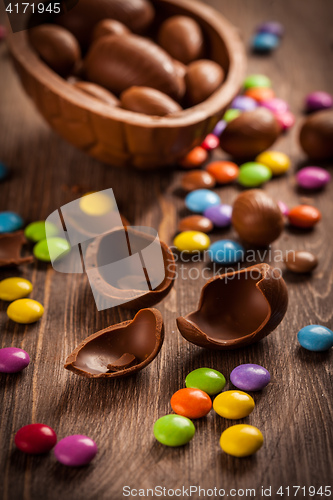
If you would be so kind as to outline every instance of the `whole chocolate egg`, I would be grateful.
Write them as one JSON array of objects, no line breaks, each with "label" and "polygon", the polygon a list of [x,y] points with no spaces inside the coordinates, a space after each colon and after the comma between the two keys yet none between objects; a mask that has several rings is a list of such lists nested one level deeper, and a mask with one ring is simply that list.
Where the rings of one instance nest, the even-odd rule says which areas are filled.
[{"label": "whole chocolate egg", "polygon": [[284,225],[283,217],[278,203],[262,190],[258,189],[253,189],[242,192],[236,199],[233,206],[232,217],[232,224],[242,240],[253,245],[262,246],[268,245],[277,239],[283,231]]},{"label": "whole chocolate egg", "polygon": [[272,112],[265,108],[260,107],[252,111],[245,112],[227,124],[220,138],[220,144],[222,149],[234,157],[239,158],[251,158],[256,156],[263,151],[269,148],[276,140],[281,133],[281,129]]},{"label": "whole chocolate egg", "polygon": [[317,112],[306,119],[303,124],[300,131],[300,142],[301,146],[307,155],[312,159],[323,160],[333,158],[333,110],[330,109]]},{"label": "whole chocolate egg", "polygon": [[120,97],[121,106],[125,109],[139,113],[155,116],[164,116],[181,111],[182,109],[179,104],[167,95],[155,89],[148,87],[137,87],[133,86],[123,92]]},{"label": "whole chocolate egg", "polygon": [[222,67],[214,61],[208,60],[198,60],[189,65],[185,76],[186,90],[186,95],[188,103],[193,106],[204,101],[214,93],[221,85],[224,79],[224,71]]},{"label": "whole chocolate egg", "polygon": [[89,82],[81,81],[77,81],[72,85],[90,96],[95,98],[103,102],[112,106],[119,106],[120,102],[118,98],[113,94],[104,88],[96,84]]},{"label": "whole chocolate egg", "polygon": [[122,23],[113,19],[104,19],[97,23],[93,30],[92,35],[92,40],[94,41],[98,38],[108,35],[124,35],[130,33],[130,30]]},{"label": "whole chocolate egg", "polygon": [[187,16],[173,16],[162,23],[161,27],[158,34],[158,43],[175,59],[185,64],[188,64],[202,56],[204,42],[201,27],[195,20]]},{"label": "whole chocolate egg", "polygon": [[32,46],[44,62],[57,73],[64,77],[68,75],[81,58],[81,51],[77,40],[70,32],[63,27],[51,24],[44,24],[33,28],[28,31],[29,35],[29,39]]},{"label": "whole chocolate egg", "polygon": [[184,90],[184,82],[180,79],[170,56],[159,46],[149,40],[142,37],[130,34],[126,36],[118,35],[105,36],[98,39],[93,43],[84,61],[84,73],[88,80],[103,86],[112,92],[118,94],[133,86],[144,86],[154,88],[176,99],[180,98]]}]

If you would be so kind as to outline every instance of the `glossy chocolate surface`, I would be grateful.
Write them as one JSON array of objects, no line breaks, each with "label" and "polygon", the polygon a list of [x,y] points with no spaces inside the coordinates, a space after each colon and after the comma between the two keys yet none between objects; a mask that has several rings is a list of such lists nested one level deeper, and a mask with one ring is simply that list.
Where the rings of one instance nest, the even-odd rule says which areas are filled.
[{"label": "glossy chocolate surface", "polygon": [[199,215],[192,215],[180,220],[178,226],[178,231],[182,232],[185,231],[199,231],[205,233],[209,233],[214,227],[212,222],[206,217]]},{"label": "glossy chocolate surface", "polygon": [[213,188],[216,184],[216,180],[207,172],[203,170],[192,170],[183,175],[181,182],[181,187],[186,191],[190,191],[203,188],[208,189]]},{"label": "glossy chocolate surface", "polygon": [[172,16],[161,25],[158,35],[158,43],[175,59],[185,64],[188,64],[196,59],[199,59],[202,55],[204,47],[204,40],[202,31],[200,25],[193,19],[187,16]]},{"label": "glossy chocolate surface", "polygon": [[93,30],[92,35],[92,42],[103,36],[112,35],[127,35],[131,31],[122,23],[113,19],[104,19],[97,23]]},{"label": "glossy chocolate surface", "polygon": [[306,251],[298,251],[294,252],[287,252],[285,260],[286,265],[287,269],[295,273],[308,273],[312,271],[316,268],[318,264],[318,260],[316,256],[310,252]]},{"label": "glossy chocolate surface", "polygon": [[300,144],[304,151],[310,158],[318,160],[327,160],[333,158],[333,110],[322,110],[308,117],[303,124],[300,131]]},{"label": "glossy chocolate surface", "polygon": [[222,85],[224,78],[224,71],[222,67],[214,61],[208,60],[198,60],[189,65],[185,76],[186,90],[186,98],[190,106],[194,106],[204,101],[208,98]]},{"label": "glossy chocolate surface", "polygon": [[21,257],[21,251],[22,247],[27,241],[24,235],[23,231],[18,231],[11,233],[4,233],[0,234],[0,267],[9,266],[18,266],[27,263],[31,263],[35,258],[31,255],[32,256]]},{"label": "glossy chocolate surface", "polygon": [[181,106],[169,96],[155,89],[148,87],[131,87],[120,94],[120,98],[121,106],[125,109],[139,113],[154,116],[164,116],[179,112],[182,110]]},{"label": "glossy chocolate surface", "polygon": [[93,97],[111,106],[119,106],[120,102],[118,98],[113,94],[101,86],[94,83],[82,81],[78,81],[74,83],[75,87],[80,90],[92,97]]}]

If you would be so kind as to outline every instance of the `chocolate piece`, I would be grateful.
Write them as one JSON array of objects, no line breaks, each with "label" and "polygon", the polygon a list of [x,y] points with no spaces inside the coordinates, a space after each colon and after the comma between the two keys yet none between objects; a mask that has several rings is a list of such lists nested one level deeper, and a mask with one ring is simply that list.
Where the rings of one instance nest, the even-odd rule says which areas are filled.
[{"label": "chocolate piece", "polygon": [[109,105],[114,106],[119,106],[120,102],[118,98],[113,94],[104,88],[96,84],[90,82],[80,81],[76,81],[74,84],[75,87],[87,94]]},{"label": "chocolate piece", "polygon": [[262,339],[274,330],[282,320],[286,312],[288,303],[288,295],[287,286],[277,270],[272,269],[268,264],[259,264],[249,268],[216,276],[206,283],[202,289],[198,309],[183,317],[177,318],[178,329],[184,338],[195,345],[211,349],[232,349],[249,345]]},{"label": "chocolate piece", "polygon": [[314,270],[318,266],[318,261],[317,257],[310,252],[304,251],[297,251],[295,252],[287,252],[285,260],[286,265],[287,269],[295,273],[308,273]]},{"label": "chocolate piece", "polygon": [[182,232],[185,231],[199,231],[205,233],[209,233],[214,228],[212,221],[206,217],[199,215],[192,215],[185,218],[179,221],[178,227],[178,231]]},{"label": "chocolate piece", "polygon": [[208,172],[201,170],[192,170],[182,176],[181,183],[182,188],[186,191],[190,191],[203,188],[208,189],[213,188],[216,184],[216,180]]},{"label": "chocolate piece", "polygon": [[151,363],[160,351],[164,338],[164,328],[162,314],[157,309],[141,309],[133,319],[116,324],[91,335],[82,342],[67,358],[64,367],[77,374],[90,378],[115,378],[130,375],[139,371]]},{"label": "chocolate piece", "polygon": [[236,199],[233,206],[232,219],[232,224],[242,240],[253,245],[264,246],[269,244],[277,239],[280,235],[284,227],[284,223],[283,216],[279,207],[278,203],[262,190],[258,189],[253,189],[242,192]]},{"label": "chocolate piece", "polygon": [[182,109],[180,105],[169,96],[155,89],[147,87],[137,87],[133,86],[121,93],[120,100],[122,107],[127,110],[148,115],[157,116],[164,116],[181,111]]},{"label": "chocolate piece", "polygon": [[93,31],[92,36],[92,42],[103,36],[110,35],[125,35],[131,32],[125,25],[120,22],[113,19],[104,19],[97,23]]},{"label": "chocolate piece", "polygon": [[300,142],[301,146],[305,152],[310,158],[318,160],[327,160],[333,158],[333,110],[323,110],[312,115],[305,120],[300,131]]},{"label": "chocolate piece", "polygon": [[41,58],[47,65],[57,73],[64,77],[68,76],[75,66],[79,61],[81,57],[81,52],[77,39],[67,30],[60,26],[49,24],[45,24],[33,28],[28,31],[30,43]]},{"label": "chocolate piece", "polygon": [[29,263],[33,262],[34,259],[33,256],[21,257],[21,251],[22,247],[27,241],[24,235],[24,231],[18,231],[11,233],[4,233],[0,234],[0,267],[9,266],[18,266],[22,264]]},{"label": "chocolate piece", "polygon": [[202,56],[204,42],[201,27],[195,20],[187,16],[173,16],[162,23],[158,35],[158,43],[175,59],[185,64],[188,64]]},{"label": "chocolate piece", "polygon": [[186,96],[188,103],[192,106],[196,105],[204,101],[212,95],[221,85],[224,79],[224,71],[220,65],[213,61],[209,60],[198,60],[189,65],[185,76],[186,92]]},{"label": "chocolate piece", "polygon": [[256,156],[263,151],[271,146],[277,139],[281,132],[281,128],[271,111],[262,107],[260,107],[252,111],[244,112],[238,117],[229,122],[220,137],[220,145],[223,150],[236,158],[251,158]]}]

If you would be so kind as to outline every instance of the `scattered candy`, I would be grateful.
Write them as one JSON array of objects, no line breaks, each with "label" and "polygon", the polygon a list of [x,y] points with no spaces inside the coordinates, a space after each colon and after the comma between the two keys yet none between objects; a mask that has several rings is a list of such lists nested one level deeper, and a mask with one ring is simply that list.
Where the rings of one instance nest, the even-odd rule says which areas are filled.
[{"label": "scattered candy", "polygon": [[106,214],[113,210],[114,206],[113,200],[110,197],[103,193],[95,192],[89,192],[80,198],[79,206],[82,211],[87,215],[98,217]]},{"label": "scattered candy", "polygon": [[195,433],[195,427],[193,423],[187,418],[180,415],[176,415],[170,414],[162,417],[157,420],[154,425],[154,435],[157,441],[167,446],[174,447],[181,446],[187,444],[193,437]]},{"label": "scattered candy", "polygon": [[67,240],[63,238],[57,237],[54,237],[46,239],[40,241],[34,246],[33,251],[34,256],[39,260],[46,262],[54,261],[63,257],[69,253],[71,247]]},{"label": "scattered candy", "polygon": [[30,294],[33,289],[33,286],[31,282],[23,278],[19,277],[13,277],[2,280],[0,283],[0,299],[7,301],[12,301],[23,298]]},{"label": "scattered candy", "polygon": [[330,173],[326,170],[320,167],[314,166],[309,166],[301,169],[297,172],[296,176],[296,180],[299,186],[305,189],[314,190],[318,189],[322,189],[325,185],[329,183],[331,179]]},{"label": "scattered candy", "polygon": [[280,39],[275,34],[266,32],[256,33],[252,40],[252,49],[254,52],[265,53],[270,52],[278,47],[280,43]]},{"label": "scattered candy", "polygon": [[178,251],[191,253],[192,252],[200,252],[205,250],[209,248],[210,243],[210,239],[205,233],[197,231],[184,231],[176,236],[174,240],[174,245]]},{"label": "scattered candy", "polygon": [[180,161],[180,165],[185,168],[192,168],[199,167],[207,160],[208,156],[208,151],[203,148],[199,146],[192,150]]},{"label": "scattered candy", "polygon": [[309,325],[304,327],[298,332],[297,337],[299,342],[302,347],[308,350],[316,352],[320,352],[325,351],[329,349],[333,346],[333,331],[323,326],[319,325]]},{"label": "scattered candy", "polygon": [[16,373],[21,371],[27,367],[30,363],[30,359],[29,354],[25,351],[19,348],[9,347],[0,349],[0,373]]},{"label": "scattered candy", "polygon": [[221,228],[222,227],[227,227],[231,225],[232,209],[232,205],[226,205],[222,204],[222,205],[213,206],[205,210],[204,216],[211,220],[214,226]]},{"label": "scattered candy", "polygon": [[50,237],[56,236],[58,233],[58,228],[53,224],[47,221],[38,221],[30,223],[25,229],[24,232],[25,237],[29,240],[34,242],[38,242],[42,240],[46,239],[47,236]]},{"label": "scattered candy", "polygon": [[305,106],[306,110],[310,112],[315,111],[332,108],[333,106],[333,96],[326,92],[320,91],[316,91],[307,95],[305,101]]},{"label": "scattered candy", "polygon": [[257,33],[270,33],[280,38],[282,38],[282,37],[284,33],[284,28],[282,24],[276,21],[268,21],[263,23],[257,27]]},{"label": "scattered candy", "polygon": [[206,171],[202,170],[192,170],[183,175],[181,180],[181,184],[182,188],[186,191],[191,191],[202,188],[207,188],[205,189],[213,188],[216,184],[216,180],[211,174]]},{"label": "scattered candy", "polygon": [[185,204],[188,209],[193,212],[202,213],[209,207],[221,204],[220,197],[216,193],[206,189],[199,189],[194,191],[193,191],[186,196],[185,200]]},{"label": "scattered candy", "polygon": [[212,407],[212,402],[208,394],[199,389],[191,388],[185,388],[177,391],[172,397],[170,402],[172,408],[174,412],[178,414],[188,418],[193,419],[201,418],[208,414]]},{"label": "scattered candy", "polygon": [[211,396],[217,394],[221,392],[225,386],[226,382],[225,378],[223,374],[216,370],[209,368],[203,367],[192,371],[188,374],[185,380],[185,384],[187,388],[195,388],[200,389]]},{"label": "scattered candy", "polygon": [[230,379],[233,385],[239,389],[246,391],[259,391],[266,387],[270,381],[270,374],[267,369],[259,365],[255,364],[241,364],[232,370],[230,375]]},{"label": "scattered candy", "polygon": [[268,87],[253,87],[255,88],[250,88],[245,91],[245,95],[252,98],[260,104],[268,100],[274,99],[275,95],[274,90]]},{"label": "scattered candy", "polygon": [[[8,175],[8,170],[4,163],[0,162],[0,181],[4,180]],[[0,28],[1,30],[1,26]]]},{"label": "scattered candy", "polygon": [[275,97],[275,98],[267,100],[262,103],[262,105],[274,113],[274,114],[279,113],[284,113],[288,111],[289,107],[286,101],[283,100]]},{"label": "scattered candy", "polygon": [[289,213],[289,208],[284,202],[280,201],[278,201],[278,205],[280,209],[282,214],[283,214],[283,216],[287,217]]},{"label": "scattered candy", "polygon": [[290,158],[284,153],[276,151],[266,151],[256,156],[256,162],[264,165],[269,168],[274,176],[282,175],[288,171],[290,167]]},{"label": "scattered candy", "polygon": [[223,451],[228,454],[237,457],[245,457],[256,453],[261,447],[264,441],[262,433],[254,426],[242,424],[238,424],[227,428],[222,434],[220,440],[220,445]]},{"label": "scattered candy", "polygon": [[180,220],[178,227],[178,231],[182,232],[189,231],[198,231],[204,233],[209,233],[213,228],[213,223],[206,217],[199,215],[192,215]]},{"label": "scattered candy", "polygon": [[320,211],[316,208],[312,206],[308,205],[300,205],[292,208],[289,212],[288,217],[290,224],[297,227],[304,228],[311,228],[321,220],[321,215]]},{"label": "scattered candy", "polygon": [[287,269],[295,273],[308,273],[314,270],[318,266],[318,261],[317,257],[310,252],[305,251],[301,251],[293,252],[287,252],[285,260],[286,265]]},{"label": "scattered candy", "polygon": [[250,97],[249,97],[245,95],[239,95],[234,98],[234,99],[231,104],[231,108],[234,109],[242,111],[250,111],[255,109],[258,105],[256,101]]},{"label": "scattered candy", "polygon": [[10,233],[18,230],[22,227],[24,223],[22,218],[17,214],[13,212],[7,211],[3,211],[5,212],[0,212],[0,234],[3,233]]},{"label": "scattered candy", "polygon": [[220,184],[228,184],[234,181],[238,177],[239,173],[239,167],[235,163],[227,161],[216,161],[212,162],[206,166],[206,171],[210,173],[216,180]]},{"label": "scattered candy", "polygon": [[16,432],[15,439],[15,444],[18,449],[23,452],[30,454],[39,454],[46,453],[52,449],[55,445],[57,441],[57,436],[54,430],[50,427],[46,425],[37,423],[38,424],[30,424],[23,427]]},{"label": "scattered candy", "polygon": [[54,453],[57,460],[64,465],[74,467],[83,466],[89,464],[97,454],[98,449],[96,443],[89,437],[82,435],[72,435],[64,438],[58,442],[54,450]]},{"label": "scattered candy", "polygon": [[266,166],[260,163],[254,162],[247,162],[240,166],[240,170],[238,178],[238,182],[245,187],[256,187],[260,186],[271,179],[272,173],[270,169]]},{"label": "scattered candy", "polygon": [[233,120],[239,116],[240,116],[241,112],[239,109],[228,109],[225,113],[223,117],[223,120],[227,123],[231,122]]},{"label": "scattered candy", "polygon": [[260,74],[254,74],[247,77],[244,82],[244,87],[247,91],[247,89],[256,88],[262,88],[271,87],[271,81],[267,76]]},{"label": "scattered candy", "polygon": [[216,125],[212,133],[214,135],[217,137],[221,137],[220,136],[226,126],[226,122],[224,120],[220,120]]},{"label": "scattered candy", "polygon": [[31,299],[24,299],[18,299],[11,303],[7,309],[7,314],[10,319],[18,323],[27,324],[33,323],[39,320],[42,316],[44,312],[44,308],[40,303],[36,301]]},{"label": "scattered candy", "polygon": [[245,417],[249,415],[253,410],[255,406],[254,400],[251,396],[244,392],[235,390],[230,390],[224,392],[220,394],[215,398],[213,403],[213,407],[216,413],[225,418],[230,419],[240,419]]},{"label": "scattered candy", "polygon": [[244,254],[245,252],[243,246],[238,243],[231,240],[220,240],[213,243],[209,248],[209,254],[212,261],[216,263],[226,265],[230,264],[234,264],[238,262],[244,258]]},{"label": "scattered candy", "polygon": [[208,134],[205,139],[201,145],[201,147],[208,151],[211,151],[215,149],[219,146],[219,139],[216,135],[212,134]]},{"label": "scattered candy", "polygon": [[290,111],[287,111],[283,112],[275,113],[275,117],[277,121],[281,127],[284,131],[292,127],[295,123],[295,117]]}]

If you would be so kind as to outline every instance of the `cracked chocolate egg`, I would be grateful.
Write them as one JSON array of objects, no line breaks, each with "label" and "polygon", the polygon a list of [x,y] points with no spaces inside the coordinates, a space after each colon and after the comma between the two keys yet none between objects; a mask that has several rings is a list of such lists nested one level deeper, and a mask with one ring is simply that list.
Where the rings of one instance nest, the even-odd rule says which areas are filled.
[{"label": "cracked chocolate egg", "polygon": [[132,320],[128,320],[111,326],[87,337],[67,358],[64,367],[69,370],[79,375],[91,378],[113,378],[126,376],[138,372],[151,363],[160,351],[164,338],[164,328],[162,314],[157,309],[141,309]]},{"label": "cracked chocolate egg", "polygon": [[286,284],[278,270],[274,269],[267,264],[259,264],[249,268],[216,276],[206,283],[202,289],[198,309],[182,317],[177,318],[178,329],[183,337],[190,342],[201,347],[212,349],[232,349],[247,346],[260,340],[272,332],[281,322],[286,312],[288,303],[288,293]]}]

